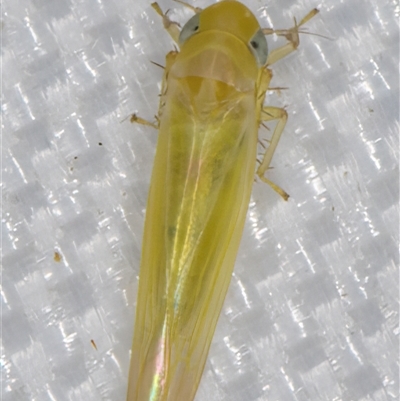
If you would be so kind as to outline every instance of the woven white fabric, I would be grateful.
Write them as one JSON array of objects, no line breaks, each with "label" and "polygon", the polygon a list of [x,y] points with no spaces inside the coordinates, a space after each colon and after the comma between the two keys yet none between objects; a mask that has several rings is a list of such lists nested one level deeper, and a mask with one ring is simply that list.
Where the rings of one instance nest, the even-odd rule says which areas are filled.
[{"label": "woven white fabric", "polygon": [[[309,31],[332,38],[302,35],[299,51],[274,66],[273,86],[289,88],[272,94],[267,103],[288,109],[289,120],[268,176],[292,195],[287,204],[267,186],[256,181],[235,271],[196,400],[201,401],[386,401],[399,399],[398,340],[398,188],[399,104],[398,3],[392,0],[246,0],[264,26],[286,28],[316,6],[321,12],[306,25]],[[4,0],[2,8],[2,214],[2,390],[2,401],[125,401],[144,212],[157,134],[155,130],[123,121],[132,111],[149,120],[156,114],[162,70],[149,61],[161,64],[173,45],[148,0]],[[160,6],[179,22],[186,21],[191,12],[178,4],[160,0]],[[271,49],[281,43],[269,37]],[[204,7],[211,2],[197,1],[194,5]],[[262,128],[261,135],[266,138],[271,133]]]}]

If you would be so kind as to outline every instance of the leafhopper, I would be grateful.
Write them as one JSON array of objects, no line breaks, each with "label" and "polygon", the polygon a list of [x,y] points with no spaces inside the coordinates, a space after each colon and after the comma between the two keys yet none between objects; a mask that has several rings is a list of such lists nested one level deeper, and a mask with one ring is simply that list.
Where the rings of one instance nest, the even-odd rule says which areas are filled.
[{"label": "leafhopper", "polygon": [[[265,177],[287,119],[286,110],[263,105],[272,76],[269,66],[295,50],[299,44],[299,28],[318,12],[315,8],[289,30],[262,29],[251,11],[238,1],[225,0],[201,10],[190,6],[196,14],[181,29],[164,14],[156,2],[152,6],[163,19],[165,27],[180,49],[167,53],[156,127],[159,134],[147,206],[129,379],[127,401],[192,401],[197,390],[215,328],[230,281],[248,207],[255,172],[261,180],[269,184],[287,200],[288,195]],[[258,130],[261,123],[277,119],[277,124],[268,147],[261,162],[256,166]],[[287,37],[287,44],[269,53],[265,36],[273,33]],[[132,120],[143,124],[154,125],[134,116]]]}]

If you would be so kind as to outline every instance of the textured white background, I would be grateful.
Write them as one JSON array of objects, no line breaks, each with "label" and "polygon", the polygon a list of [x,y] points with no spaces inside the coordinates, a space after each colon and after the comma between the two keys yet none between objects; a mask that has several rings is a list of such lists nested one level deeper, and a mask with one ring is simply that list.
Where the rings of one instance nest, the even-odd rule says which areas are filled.
[{"label": "textured white background", "polygon": [[[273,85],[289,88],[270,97],[269,104],[286,107],[290,117],[269,176],[292,195],[286,204],[267,186],[256,182],[236,267],[196,401],[398,400],[398,339],[398,145],[399,133],[398,24],[399,6],[396,0],[247,0],[263,26],[291,27],[293,16],[301,17],[317,5],[322,12],[307,25],[310,31],[329,36],[333,41],[303,34],[299,51],[275,65]],[[121,121],[133,111],[150,120],[156,112],[162,70],[149,62],[161,63],[172,45],[148,0],[4,0],[2,11],[2,203],[2,250],[3,254],[1,380],[2,401],[120,401],[125,397],[145,205],[157,135],[153,129]],[[159,1],[163,9],[172,8],[171,17],[183,23],[191,12],[173,2]],[[61,262],[54,261],[55,251],[62,256]],[[211,2],[196,1],[195,6],[205,6]],[[278,43],[270,36],[271,49]]]}]

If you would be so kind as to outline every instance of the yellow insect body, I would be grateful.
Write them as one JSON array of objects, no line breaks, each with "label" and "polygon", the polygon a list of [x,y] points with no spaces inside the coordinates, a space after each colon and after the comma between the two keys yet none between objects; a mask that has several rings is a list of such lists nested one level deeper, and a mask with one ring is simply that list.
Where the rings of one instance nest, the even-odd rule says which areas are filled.
[{"label": "yellow insect body", "polygon": [[[232,0],[226,0],[206,8],[189,21],[180,34],[180,52],[170,52],[167,57],[158,117],[159,123],[159,135],[147,207],[144,234],[127,401],[192,401],[196,393],[220,311],[229,285],[249,202],[255,169],[258,131],[265,95],[271,76],[270,71],[262,66],[266,63],[266,42],[256,18],[243,4]],[[284,125],[286,112],[273,108],[264,120],[275,118],[277,113]],[[168,31],[174,36],[174,27]]]}]

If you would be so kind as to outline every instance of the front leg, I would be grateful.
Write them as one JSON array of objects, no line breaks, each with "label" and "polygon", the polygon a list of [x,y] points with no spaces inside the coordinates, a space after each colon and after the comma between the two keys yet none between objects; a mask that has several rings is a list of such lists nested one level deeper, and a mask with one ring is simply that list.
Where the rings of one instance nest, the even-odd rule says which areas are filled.
[{"label": "front leg", "polygon": [[177,45],[179,45],[179,40],[180,30],[179,25],[178,23],[171,20],[170,19],[167,15],[168,11],[164,14],[157,2],[155,2],[151,4],[151,5],[156,12],[162,17],[164,27]]},{"label": "front leg", "polygon": [[294,21],[294,27],[290,29],[275,30],[270,28],[264,28],[262,32],[266,35],[275,34],[279,36],[284,36],[288,40],[287,44],[271,51],[268,57],[266,65],[268,66],[272,64],[285,57],[297,49],[300,41],[299,37],[299,33],[303,33],[298,29],[306,23],[317,14],[318,14],[319,10],[317,9],[313,9],[297,24],[296,18]]}]

